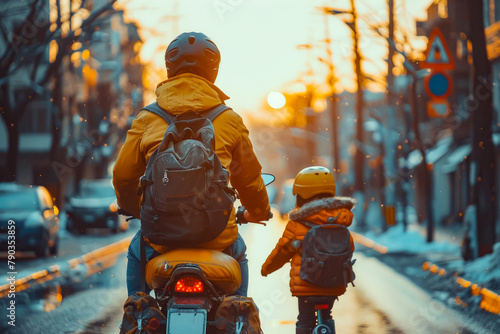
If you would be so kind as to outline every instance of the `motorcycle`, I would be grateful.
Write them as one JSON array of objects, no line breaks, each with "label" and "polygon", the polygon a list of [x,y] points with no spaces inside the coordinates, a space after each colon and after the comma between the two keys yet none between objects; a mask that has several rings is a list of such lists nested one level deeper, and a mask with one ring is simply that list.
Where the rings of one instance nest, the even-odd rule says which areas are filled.
[{"label": "motorcycle", "polygon": [[[155,298],[160,310],[166,319],[166,323],[156,318],[138,320],[138,333],[142,333],[141,330],[151,330],[155,333],[160,332],[168,334],[201,334],[210,333],[218,329],[223,331],[227,323],[215,319],[216,312],[225,297],[232,295],[239,287],[241,283],[241,274],[238,262],[232,257],[222,252],[214,250],[194,248],[184,248],[171,250],[152,259],[146,264],[145,273],[146,282],[154,292]],[[239,317],[235,323],[233,334],[246,334],[243,315]],[[250,223],[244,219],[245,207],[239,206],[236,215],[236,223],[240,225]],[[276,178],[271,174],[262,174],[263,179],[266,186],[272,183]],[[266,226],[264,222],[253,222]],[[269,218],[273,218],[271,212]]]}]

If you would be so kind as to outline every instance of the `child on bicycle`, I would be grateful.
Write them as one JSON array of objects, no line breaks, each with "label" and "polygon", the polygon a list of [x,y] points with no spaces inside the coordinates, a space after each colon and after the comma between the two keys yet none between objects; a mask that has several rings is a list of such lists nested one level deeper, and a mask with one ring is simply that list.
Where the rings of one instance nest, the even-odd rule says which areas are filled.
[{"label": "child on bicycle", "polygon": [[[262,267],[261,274],[265,276],[279,269],[291,259],[290,284],[291,293],[298,298],[299,315],[296,324],[296,334],[310,334],[316,325],[315,308],[317,304],[311,297],[321,297],[321,316],[323,323],[335,334],[334,320],[331,315],[331,310],[335,299],[346,292],[346,285],[343,284],[329,288],[322,287],[303,280],[300,276],[301,266],[301,244],[307,232],[311,229],[311,225],[323,225],[332,222],[331,217],[336,218],[335,223],[347,227],[351,225],[353,218],[352,210],[356,203],[354,199],[345,197],[335,197],[336,188],[334,178],[330,171],[324,167],[315,166],[306,168],[299,172],[295,179],[293,187],[293,193],[296,197],[296,208],[289,213],[289,221],[282,236]],[[353,237],[349,234],[351,250],[354,251]]]}]

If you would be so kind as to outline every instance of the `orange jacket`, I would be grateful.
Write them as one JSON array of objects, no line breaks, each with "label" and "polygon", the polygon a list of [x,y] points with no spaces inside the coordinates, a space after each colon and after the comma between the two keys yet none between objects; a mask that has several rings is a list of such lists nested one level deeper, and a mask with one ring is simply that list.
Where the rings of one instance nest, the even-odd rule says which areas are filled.
[{"label": "orange jacket", "polygon": [[[261,177],[261,166],[254,152],[249,137],[249,133],[240,116],[232,110],[227,110],[216,118],[213,123],[216,136],[216,146],[215,150],[223,166],[230,171],[230,183],[240,194],[241,202],[253,217],[260,218],[267,217],[270,209],[266,188]],[[119,207],[139,218],[141,197],[136,193],[139,186],[139,178],[144,174],[148,160],[161,142],[168,125],[162,118],[143,109],[133,122],[118,156],[113,171],[113,181]],[[205,111],[224,102],[228,97],[216,86],[202,77],[186,73],[164,81],[157,85],[156,93],[158,105],[172,114],[176,115],[192,110],[202,115]],[[223,250],[232,244],[236,240],[238,228],[235,222],[234,209],[225,231],[218,237],[207,243],[199,244],[200,248]],[[169,248],[149,243],[160,253],[166,252]]]},{"label": "orange jacket", "polygon": [[[339,296],[345,293],[346,289],[343,285],[338,287],[328,288],[319,287],[305,281],[300,278],[301,257],[301,252],[296,250],[291,247],[291,242],[295,240],[302,241],[304,237],[310,228],[296,221],[305,220],[315,224],[321,225],[325,223],[329,217],[336,217],[340,214],[337,220],[337,224],[348,227],[352,224],[353,216],[351,209],[353,209],[356,203],[354,199],[343,197],[333,197],[316,200],[305,204],[305,205],[290,212],[289,217],[290,219],[282,236],[262,267],[262,274],[266,276],[280,268],[291,259],[290,284],[290,289],[293,296],[309,296],[314,295]],[[352,235],[350,239],[352,250],[354,250],[354,245]]]}]

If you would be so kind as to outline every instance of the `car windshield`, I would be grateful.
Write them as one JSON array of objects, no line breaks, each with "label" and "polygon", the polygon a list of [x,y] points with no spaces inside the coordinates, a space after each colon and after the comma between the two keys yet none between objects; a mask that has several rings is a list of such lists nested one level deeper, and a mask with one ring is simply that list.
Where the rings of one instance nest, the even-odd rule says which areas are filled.
[{"label": "car windshield", "polygon": [[90,182],[82,184],[80,192],[76,197],[87,198],[104,198],[115,197],[115,192],[109,181],[105,182]]},{"label": "car windshield", "polygon": [[38,199],[36,195],[36,191],[33,189],[25,190],[13,192],[13,191],[0,191],[0,211],[34,211],[39,209]]}]

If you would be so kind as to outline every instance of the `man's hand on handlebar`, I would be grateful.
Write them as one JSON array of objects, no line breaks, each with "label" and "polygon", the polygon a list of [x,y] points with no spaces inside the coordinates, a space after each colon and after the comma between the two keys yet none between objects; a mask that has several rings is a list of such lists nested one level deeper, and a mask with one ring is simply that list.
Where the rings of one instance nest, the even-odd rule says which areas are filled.
[{"label": "man's hand on handlebar", "polygon": [[261,221],[263,221],[263,220],[267,221],[273,217],[273,216],[272,212],[269,212],[269,215],[267,219],[256,219],[250,215],[250,213],[242,206],[240,206],[237,211],[236,214],[236,223],[242,225],[240,224],[255,223],[260,224],[265,226],[267,224]]},{"label": "man's hand on handlebar", "polygon": [[118,208],[117,214],[118,213],[120,215],[129,216],[133,216],[132,214],[126,211],[121,208]]}]

